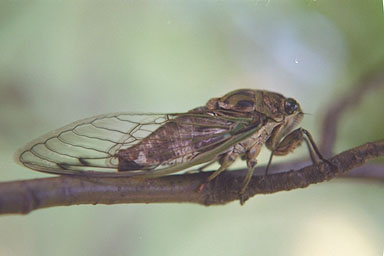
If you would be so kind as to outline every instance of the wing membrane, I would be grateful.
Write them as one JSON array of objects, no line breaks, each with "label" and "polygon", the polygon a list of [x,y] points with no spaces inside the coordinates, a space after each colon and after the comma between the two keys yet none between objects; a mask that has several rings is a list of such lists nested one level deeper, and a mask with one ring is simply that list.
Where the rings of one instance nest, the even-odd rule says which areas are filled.
[{"label": "wing membrane", "polygon": [[[230,146],[235,144],[239,137],[231,134],[232,129],[238,121],[227,118],[214,117],[207,114],[179,113],[173,114],[149,114],[127,113],[114,113],[92,117],[75,122],[45,135],[29,143],[16,153],[16,161],[24,166],[38,171],[59,174],[80,175],[86,173],[94,176],[115,177],[139,175],[167,172],[174,172],[207,161],[212,157],[208,154],[217,154],[226,149],[218,147],[224,144]],[[202,145],[194,155],[195,160],[184,161],[180,159],[171,163],[167,162],[151,170],[143,170],[117,173],[118,161],[115,155],[118,151],[129,148],[148,136],[167,122],[179,122],[184,125],[193,125],[199,132],[191,134],[181,132],[176,139],[192,140],[196,143],[202,143]],[[160,144],[165,139],[171,143],[172,138],[158,138]],[[217,146],[221,151],[209,152]],[[181,118],[179,117],[193,116],[193,118]],[[203,143],[208,140],[213,142]],[[181,143],[178,147],[184,147]]]}]

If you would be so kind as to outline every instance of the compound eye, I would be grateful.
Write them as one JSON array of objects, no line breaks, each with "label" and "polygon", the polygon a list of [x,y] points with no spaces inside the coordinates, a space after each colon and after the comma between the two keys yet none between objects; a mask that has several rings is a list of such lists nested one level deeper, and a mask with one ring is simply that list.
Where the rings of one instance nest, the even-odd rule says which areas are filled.
[{"label": "compound eye", "polygon": [[292,98],[288,98],[285,103],[285,112],[289,115],[293,114],[294,112],[298,110],[299,106],[297,102],[293,99]]}]

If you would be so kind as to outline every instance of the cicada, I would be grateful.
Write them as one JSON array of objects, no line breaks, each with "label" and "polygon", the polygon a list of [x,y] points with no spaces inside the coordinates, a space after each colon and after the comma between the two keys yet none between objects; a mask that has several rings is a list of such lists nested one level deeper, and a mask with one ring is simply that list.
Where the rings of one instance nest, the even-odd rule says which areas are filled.
[{"label": "cicada", "polygon": [[42,172],[63,175],[84,175],[92,177],[120,177],[141,176],[153,178],[175,173],[199,165],[207,166],[217,161],[221,166],[206,180],[209,182],[226,169],[239,157],[247,162],[248,171],[240,193],[243,194],[251,178],[257,162],[257,157],[263,145],[271,151],[271,155],[285,155],[294,150],[302,141],[305,134],[320,159],[324,160],[310,134],[302,128],[294,129],[302,119],[304,115],[297,101],[277,93],[264,90],[240,89],[228,93],[222,97],[210,99],[205,106],[198,107],[185,113],[156,114],[152,113],[141,114],[124,112],[100,115],[81,120],[49,133],[29,143],[17,153],[17,162],[29,168]]}]

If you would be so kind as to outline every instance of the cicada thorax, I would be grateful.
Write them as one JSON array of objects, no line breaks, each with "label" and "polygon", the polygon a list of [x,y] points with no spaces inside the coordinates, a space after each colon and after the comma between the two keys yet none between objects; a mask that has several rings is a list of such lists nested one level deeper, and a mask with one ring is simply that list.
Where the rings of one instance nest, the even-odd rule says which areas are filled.
[{"label": "cicada thorax", "polygon": [[210,150],[216,147],[227,139],[229,135],[228,130],[234,123],[233,121],[226,119],[215,118],[214,113],[210,112],[204,107],[199,107],[185,114],[179,116],[163,125],[149,135],[138,143],[126,149],[120,150],[116,155],[119,161],[118,171],[145,170],[151,170],[161,165],[172,165],[191,160],[197,155]]},{"label": "cicada thorax", "polygon": [[284,117],[285,103],[286,98],[280,94],[262,90],[243,89],[239,89],[231,92],[219,98],[212,98],[207,104],[208,109],[220,109],[238,112],[239,113],[258,113],[262,114],[267,117],[276,121],[281,122]]}]

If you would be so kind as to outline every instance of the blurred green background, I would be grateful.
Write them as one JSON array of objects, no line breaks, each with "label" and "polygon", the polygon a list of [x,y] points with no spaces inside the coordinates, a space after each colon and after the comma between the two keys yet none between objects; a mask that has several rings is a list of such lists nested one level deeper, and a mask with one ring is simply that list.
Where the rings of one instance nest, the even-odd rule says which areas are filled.
[{"label": "blurred green background", "polygon": [[[241,1],[122,1],[2,1],[0,7],[0,181],[35,178],[48,176],[16,165],[11,157],[20,146],[44,133],[79,119],[98,114],[119,111],[150,112],[181,112],[205,104],[208,99],[238,88],[261,88],[280,92],[299,101],[307,115],[302,125],[318,137],[322,118],[327,107],[345,93],[354,89],[353,85],[362,75],[384,62],[384,26],[383,3],[379,0],[330,1],[316,0],[289,1],[267,0]],[[303,189],[252,198],[242,208],[237,201],[226,206],[206,207],[184,204],[169,204],[59,207],[40,210],[25,216],[0,216],[0,255],[286,255],[382,255],[384,247],[384,186],[380,184],[351,181],[340,179]],[[382,90],[369,93],[362,104],[348,112],[343,118],[336,143],[336,152],[384,137],[383,125],[384,94]],[[307,154],[303,148],[291,156],[278,159],[284,161]],[[263,151],[259,163],[267,162],[268,153]]]}]

